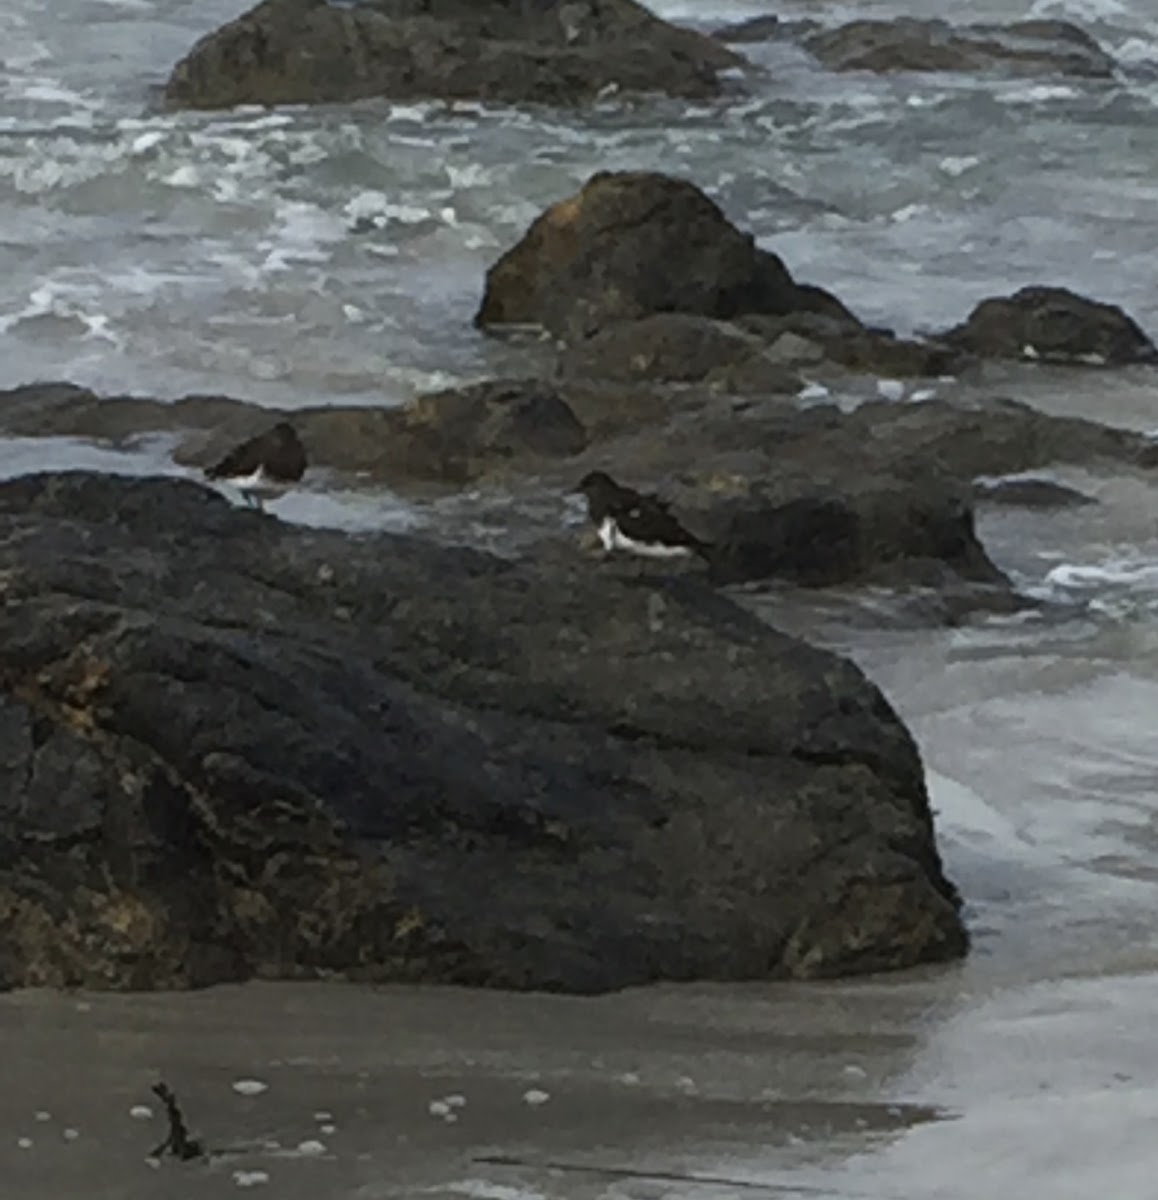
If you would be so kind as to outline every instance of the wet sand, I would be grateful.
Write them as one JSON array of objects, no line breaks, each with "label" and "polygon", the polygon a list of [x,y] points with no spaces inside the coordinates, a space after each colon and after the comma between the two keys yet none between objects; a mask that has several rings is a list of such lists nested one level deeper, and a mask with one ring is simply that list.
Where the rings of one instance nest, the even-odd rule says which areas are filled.
[{"label": "wet sand", "polygon": [[[842,985],[650,988],[594,1000],[431,989],[259,984],[177,996],[60,996],[29,992],[0,999],[7,1082],[0,1092],[0,1178],[6,1200],[220,1196],[251,1189],[286,1198],[432,1196],[652,1197],[757,1194],[846,1197],[1115,1196],[1147,1196],[1154,1163],[1150,1129],[1157,1114],[1154,974],[1053,981],[987,993],[980,972],[968,967]],[[149,1086],[159,1077],[176,1088],[192,1130],[212,1151],[208,1162],[146,1161],[166,1127]],[[253,1080],[269,1086],[257,1095],[238,1094],[233,1084]],[[154,1109],[151,1120],[130,1113],[139,1104]]]}]

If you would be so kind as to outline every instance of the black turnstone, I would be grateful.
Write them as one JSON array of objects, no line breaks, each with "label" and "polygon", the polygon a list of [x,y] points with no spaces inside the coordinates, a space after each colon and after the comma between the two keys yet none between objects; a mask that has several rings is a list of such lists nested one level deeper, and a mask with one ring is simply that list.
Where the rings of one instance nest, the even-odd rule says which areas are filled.
[{"label": "black turnstone", "polygon": [[587,473],[576,490],[586,497],[590,519],[595,526],[606,552],[623,551],[647,558],[677,558],[697,554],[706,558],[710,546],[686,530],[670,512],[668,503],[652,494],[645,494],[619,484],[603,471]]},{"label": "black turnstone", "polygon": [[302,479],[307,465],[305,449],[294,427],[284,420],[264,433],[242,442],[216,464],[206,469],[207,478],[229,484],[239,489],[248,503],[260,508],[263,498],[273,498],[280,495]]}]

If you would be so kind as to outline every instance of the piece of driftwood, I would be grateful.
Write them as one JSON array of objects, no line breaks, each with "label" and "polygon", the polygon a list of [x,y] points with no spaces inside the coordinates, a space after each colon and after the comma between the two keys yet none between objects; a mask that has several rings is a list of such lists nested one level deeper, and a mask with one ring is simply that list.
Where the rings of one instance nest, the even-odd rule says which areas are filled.
[{"label": "piece of driftwood", "polygon": [[161,1158],[167,1153],[182,1161],[187,1161],[205,1156],[205,1150],[201,1141],[190,1136],[182,1113],[174,1092],[163,1082],[159,1082],[151,1088],[164,1105],[169,1126],[167,1136],[161,1144],[151,1152],[150,1157]]}]

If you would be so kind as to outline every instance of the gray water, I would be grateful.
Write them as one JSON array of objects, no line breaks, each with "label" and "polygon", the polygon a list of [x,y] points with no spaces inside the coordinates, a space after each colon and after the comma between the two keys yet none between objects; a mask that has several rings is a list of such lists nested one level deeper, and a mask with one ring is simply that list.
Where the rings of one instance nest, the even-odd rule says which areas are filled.
[{"label": "gray water", "polygon": [[[965,893],[976,950],[956,967],[838,985],[653,988],[591,1001],[444,991],[265,984],[188,996],[0,997],[5,1062],[0,1094],[0,1197],[230,1195],[245,1183],[278,1197],[706,1197],[766,1194],[671,1175],[766,1183],[791,1196],[1145,1198],[1155,1194],[1158,974],[1154,709],[1158,706],[1158,497],[1147,480],[1070,471],[1056,477],[1099,496],[1101,506],[1050,514],[986,513],[980,531],[995,557],[1028,591],[1061,603],[1060,615],[983,621],[952,630],[912,629],[888,594],[773,595],[756,603],[781,624],[854,655],[895,702],[921,743],[948,868]],[[519,350],[479,337],[469,326],[487,267],[539,211],[600,168],[656,167],[690,176],[804,278],[835,290],[864,317],[910,331],[958,321],[979,298],[1033,282],[1057,282],[1120,304],[1158,333],[1153,247],[1158,243],[1158,12],[1147,0],[987,1],[967,6],[977,20],[1069,15],[1093,31],[1124,65],[1116,81],[829,76],[788,45],[751,48],[769,72],[749,97],[716,103],[607,103],[584,115],[420,104],[174,115],[157,112],[154,92],[194,39],[242,10],[233,0],[7,0],[0,11],[0,342],[7,385],[45,377],[167,397],[204,390],[276,405],[402,402],[416,391],[518,368]],[[1158,429],[1158,394],[1150,373],[1007,372],[1003,389],[1050,410]],[[71,465],[130,471],[170,470],[171,442],[153,438],[128,453],[60,439],[0,442],[0,474]],[[157,1113],[129,1116],[159,1072],[179,1089],[193,1122],[224,1154],[207,1167],[144,1164],[162,1133]],[[312,492],[283,500],[283,518],[356,528],[438,523],[369,494]],[[830,18],[868,13],[963,14],[948,1],[801,3],[777,11]],[[706,25],[759,12],[756,2],[671,0],[657,10]],[[550,1168],[549,1163],[653,1171],[650,1179]],[[260,1096],[239,1096],[230,1085],[248,1077],[270,1084]],[[517,1156],[533,1166],[480,1164],[485,1153]]]}]

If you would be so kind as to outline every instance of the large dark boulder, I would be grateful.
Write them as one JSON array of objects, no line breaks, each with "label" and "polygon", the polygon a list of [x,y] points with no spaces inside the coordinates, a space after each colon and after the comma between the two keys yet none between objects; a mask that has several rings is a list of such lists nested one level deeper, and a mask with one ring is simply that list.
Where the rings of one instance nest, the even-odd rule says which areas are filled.
[{"label": "large dark boulder", "polygon": [[834,297],[820,288],[797,284],[779,256],[757,247],[752,236],[735,228],[712,200],[690,182],[652,172],[601,172],[591,177],[578,193],[553,205],[536,219],[522,239],[490,268],[476,323],[483,327],[534,323],[567,340],[580,340],[615,322],[671,311],[727,319],[746,313],[781,314],[800,311],[826,313],[856,324],[856,318]]},{"label": "large dark boulder", "polygon": [[0,773],[0,985],[171,988],[251,977],[345,976],[594,992],[657,979],[815,977],[906,966],[960,955],[967,945],[954,890],[942,874],[916,745],[878,690],[851,663],[772,630],[694,580],[619,580],[586,565],[519,568],[485,555],[399,537],[306,532],[228,503],[193,483],[66,473],[0,483]]},{"label": "large dark boulder", "polygon": [[368,97],[466,99],[502,102],[581,103],[608,89],[699,97],[713,95],[720,89],[720,72],[744,61],[707,36],[663,22],[634,0],[366,0],[356,5],[329,4],[326,0],[268,0],[200,40],[172,72],[164,92],[171,105],[218,109],[243,104],[278,104],[351,101]]},{"label": "large dark boulder", "polygon": [[877,72],[916,71],[998,71],[1032,75],[1055,74],[1100,78],[1113,76],[1115,61],[1082,29],[1065,21],[1031,20],[1002,25],[984,24],[952,25],[941,19],[900,17],[892,19],[861,19],[830,29],[813,32],[804,37],[802,44],[828,68],[841,71],[864,70]]},{"label": "large dark boulder", "polygon": [[1087,298],[1060,287],[1031,286],[1023,288],[1011,296],[987,299],[978,304],[965,322],[941,336],[945,342],[980,356],[992,358],[1014,358],[1099,366],[1156,361],[1158,352],[1148,335],[1119,307]]}]

